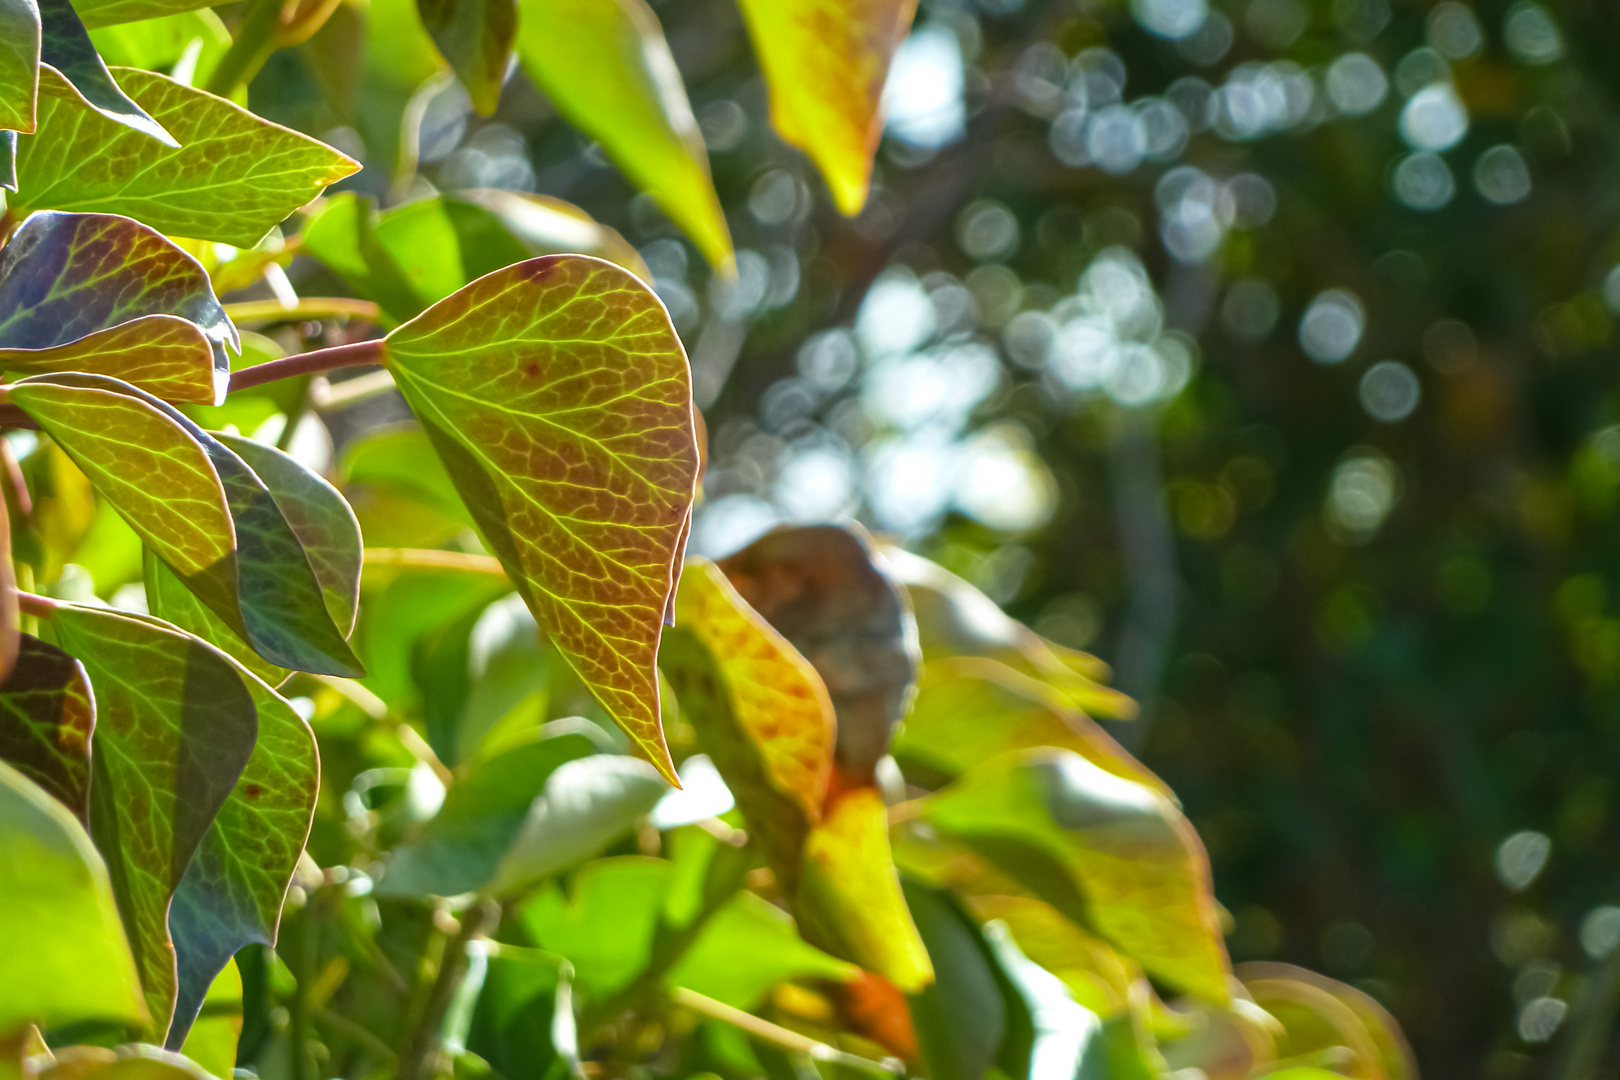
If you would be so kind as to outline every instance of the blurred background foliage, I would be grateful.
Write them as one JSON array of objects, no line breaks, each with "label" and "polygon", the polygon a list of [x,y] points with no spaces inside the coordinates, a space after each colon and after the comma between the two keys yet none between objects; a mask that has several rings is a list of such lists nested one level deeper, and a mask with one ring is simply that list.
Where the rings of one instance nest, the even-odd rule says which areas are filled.
[{"label": "blurred background foliage", "polygon": [[[711,443],[693,550],[722,557],[776,524],[850,516],[962,575],[1046,636],[1104,657],[1143,715],[1111,729],[1175,789],[1209,848],[1234,961],[1292,961],[1353,982],[1393,1010],[1429,1077],[1554,1075],[1576,1054],[1563,1037],[1582,1013],[1612,1014],[1620,981],[1620,872],[1613,859],[1620,741],[1620,565],[1613,537],[1620,500],[1620,388],[1611,341],[1620,304],[1618,7],[1593,0],[925,0],[884,91],[887,127],[866,209],[842,218],[808,159],[776,137],[742,18],[730,0],[655,1],[701,131],[736,253],[734,276],[711,271],[701,251],[518,71],[486,118],[436,57],[409,2],[342,3],[314,35],[268,57],[246,93],[253,110],[340,147],[367,167],[341,186],[389,208],[441,193],[500,188],[570,200],[619,233],[590,241],[619,261],[641,260],[687,343]],[[108,62],[189,66],[200,85],[229,44],[205,11],[168,38],[95,31]],[[384,398],[324,411],[349,478],[411,473],[405,451],[351,438],[392,415]],[[287,266],[299,294],[345,291],[321,264],[300,256]],[[387,508],[356,499],[371,545],[423,542],[387,536]],[[228,298],[270,297],[262,283]]]}]

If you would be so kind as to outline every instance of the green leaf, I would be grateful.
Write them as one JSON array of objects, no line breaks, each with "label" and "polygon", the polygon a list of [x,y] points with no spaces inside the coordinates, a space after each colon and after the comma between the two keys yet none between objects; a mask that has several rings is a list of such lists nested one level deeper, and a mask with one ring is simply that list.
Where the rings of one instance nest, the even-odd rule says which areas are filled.
[{"label": "green leaf", "polygon": [[633,183],[647,191],[715,267],[730,266],[733,256],[730,234],[710,177],[706,151],[675,62],[654,12],[643,0],[522,0],[517,52],[525,68],[564,118],[597,141]]},{"label": "green leaf", "polygon": [[199,1065],[183,1056],[146,1044],[128,1044],[109,1051],[97,1046],[68,1047],[55,1055],[55,1060],[38,1072],[38,1080],[216,1080]]},{"label": "green leaf", "polygon": [[93,28],[150,19],[204,8],[210,6],[203,0],[74,0],[74,5],[86,25]]},{"label": "green leaf", "polygon": [[909,999],[909,1009],[931,1080],[979,1080],[996,1060],[1012,1024],[1021,1019],[1027,1024],[1027,1014],[1009,1017],[1009,1006],[1022,1003],[1005,1000],[992,954],[976,927],[946,890],[935,889],[909,878],[901,880],[905,899],[928,953],[936,980]]},{"label": "green leaf", "polygon": [[542,879],[600,852],[611,842],[630,831],[668,789],[666,782],[645,761],[617,755],[596,755],[563,763],[548,776],[542,795],[532,802],[487,891],[499,896],[514,896]]},{"label": "green leaf", "polygon": [[39,61],[41,41],[40,14],[34,0],[0,0],[0,129],[30,133],[35,130],[36,74]]},{"label": "green leaf", "polygon": [[377,302],[392,322],[402,322],[418,314],[426,303],[388,250],[381,245],[375,234],[376,217],[371,200],[348,191],[330,198],[309,218],[300,234],[303,249],[318,258],[347,281],[363,297]]},{"label": "green leaf", "polygon": [[15,666],[0,686],[0,759],[9,763],[63,804],[81,821],[88,822],[90,778],[90,741],[96,718],[88,680],[81,663],[52,645],[24,633]]},{"label": "green leaf", "polygon": [[408,496],[448,517],[458,518],[471,527],[473,520],[426,434],[418,425],[411,424],[372,430],[358,437],[345,448],[341,465],[341,474],[345,485],[362,484],[387,488]]},{"label": "green leaf", "polygon": [[859,969],[804,942],[789,914],[751,892],[739,892],[712,915],[695,941],[665,976],[666,985],[683,987],[740,1009],[754,1009],[772,987],[783,980],[801,978],[847,982],[859,976]]},{"label": "green leaf", "polygon": [[243,1026],[243,982],[236,962],[232,960],[225,965],[208,989],[204,1002],[204,1011],[187,1036],[180,1052],[215,1077],[232,1076],[236,1064],[238,1044]]},{"label": "green leaf", "polygon": [[1415,1080],[1418,1074],[1412,1052],[1396,1021],[1376,1000],[1352,986],[1282,962],[1241,964],[1235,972],[1256,1005],[1271,1015],[1283,1028],[1276,1045],[1277,1059],[1303,1064],[1314,1060],[1342,1075],[1382,1077],[1386,1080]]},{"label": "green leaf", "polygon": [[17,188],[15,159],[18,137],[16,131],[0,129],[0,190],[15,192]]},{"label": "green leaf", "polygon": [[121,90],[94,47],[86,27],[68,0],[40,0],[41,46],[40,60],[64,77],[86,104],[108,119],[151,137],[167,146],[178,148],[178,142]]},{"label": "green leaf", "polygon": [[132,946],[154,1028],[166,1032],[176,1001],[175,953],[167,923],[170,900],[252,753],[259,726],[253,697],[228,659],[204,643],[157,622],[108,610],[64,605],[54,613],[51,624],[64,648],[82,662],[90,677],[96,703],[90,830],[108,864],[115,896]]},{"label": "green leaf", "polygon": [[494,113],[507,72],[517,27],[516,0],[417,0],[417,7],[425,27],[467,90],[477,111],[486,117]]},{"label": "green leaf", "polygon": [[835,731],[832,704],[814,668],[785,639],[749,608],[714,564],[701,558],[688,561],[676,595],[676,626],[665,633],[658,660],[675,691],[684,716],[693,724],[700,742],[739,801],[748,826],[757,837],[784,890],[791,895],[796,887],[803,844],[813,824],[820,821],[829,777]]},{"label": "green leaf", "polygon": [[181,1047],[212,983],[239,950],[252,943],[274,945],[285,894],[309,833],[319,786],[319,760],[313,732],[292,706],[251,673],[237,672],[252,698],[257,717],[257,738],[250,757],[196,852],[175,893],[168,919],[177,954],[178,990],[174,1018],[164,1043],[172,1050]]},{"label": "green leaf", "polygon": [[213,292],[207,274],[195,260],[156,231],[128,218],[107,214],[75,214],[47,211],[29,215],[0,254],[0,370],[24,374],[75,371],[114,376],[163,398],[217,404],[224,400],[230,373],[230,351],[241,352],[241,339]]},{"label": "green leaf", "polygon": [[422,829],[395,849],[376,888],[379,895],[425,895],[456,896],[483,888],[493,879],[505,854],[518,834],[535,799],[541,795],[549,778],[560,765],[595,753],[596,746],[580,733],[537,734],[530,740],[482,760],[473,761],[459,770],[440,810]]},{"label": "green leaf", "polygon": [[874,788],[855,788],[832,800],[807,840],[795,909],[807,940],[889,979],[903,992],[914,995],[932,983],[934,976],[928,954],[906,905],[889,846],[886,807]]},{"label": "green leaf", "polygon": [[1218,1004],[1228,1000],[1228,966],[1211,889],[1208,859],[1191,826],[1169,800],[1156,790],[1112,774],[1069,751],[1045,749],[1003,755],[967,772],[958,781],[922,801],[922,818],[942,833],[961,842],[1077,922],[1093,929],[1163,982]]},{"label": "green leaf", "polygon": [[169,70],[195,49],[191,79],[186,80],[192,85],[205,85],[208,76],[231,45],[231,36],[221,20],[210,10],[205,8],[110,26],[102,26],[91,30],[90,37],[102,59],[110,65],[157,70]]},{"label": "green leaf", "polygon": [[741,0],[741,7],[769,89],[773,124],[784,140],[805,150],[821,171],[841,212],[852,217],[865,205],[873,156],[883,131],[879,103],[893,55],[910,28],[916,0],[866,0],[860,4],[839,0]]},{"label": "green leaf", "polygon": [[30,1021],[48,1028],[89,1020],[113,1021],[136,1028],[148,1020],[136,971],[108,879],[108,870],[84,829],[62,805],[12,767],[0,761],[0,881],[0,924],[6,928],[6,949],[0,963],[0,1029],[12,1033]]},{"label": "green leaf", "polygon": [[58,73],[41,68],[38,133],[21,141],[18,158],[19,196],[13,200],[14,212],[46,208],[128,215],[164,232],[251,248],[271,229],[329,185],[357,170],[360,165],[324,144],[265,120],[225,100],[150,72],[121,68],[114,73],[129,96],[182,144],[171,150],[91,110]]},{"label": "green leaf", "polygon": [[385,341],[385,363],[428,434],[489,545],[550,638],[612,717],[667,778],[675,776],[660,726],[655,663],[659,637],[675,580],[698,468],[687,358],[660,302],[645,286],[617,266],[584,256],[561,256],[523,262],[480,279],[391,333]]},{"label": "green leaf", "polygon": [[602,859],[587,864],[572,877],[572,895],[567,898],[555,883],[540,892],[522,908],[520,916],[524,928],[541,947],[564,957],[572,964],[579,984],[598,1002],[629,985],[650,963],[666,895],[676,870],[672,862],[635,856]]},{"label": "green leaf", "polygon": [[1023,954],[1067,985],[1070,995],[1087,1009],[1105,1019],[1127,1012],[1131,1006],[1132,986],[1144,978],[1139,968],[1109,945],[1064,916],[1054,906],[1032,897],[1009,895],[969,895],[963,900],[978,919],[1003,923]]},{"label": "green leaf", "polygon": [[1008,1061],[1005,1051],[999,1064],[1008,1076],[1026,1076],[1030,1080],[1073,1080],[1078,1077],[1126,1075],[1120,1070],[1111,1070],[1105,1030],[1097,1016],[1070,998],[1062,981],[1024,956],[1003,925],[992,923],[983,927],[983,934],[997,959],[1000,972],[1026,1007],[1032,1027],[1030,1041],[1023,1051],[1022,1060]]},{"label": "green leaf", "polygon": [[917,667],[916,633],[903,596],[873,558],[869,542],[858,526],[821,525],[776,529],[718,564],[744,601],[814,665],[829,693],[837,718],[836,769],[845,786],[871,784],[877,762],[886,754],[892,732],[910,704]]},{"label": "green leaf", "polygon": [[[368,584],[355,641],[369,674],[363,684],[393,708],[402,712],[419,709],[419,695],[411,673],[419,641],[437,628],[476,614],[495,600],[511,591],[511,584],[499,576],[442,568],[407,568],[382,585]],[[365,581],[370,582],[378,571],[367,569]]]},{"label": "green leaf", "polygon": [[291,673],[291,669],[271,662],[259,655],[245,639],[244,635],[217,614],[187,586],[173,570],[148,547],[142,546],[142,577],[150,613],[213,645],[258,677],[273,686],[280,686]]}]

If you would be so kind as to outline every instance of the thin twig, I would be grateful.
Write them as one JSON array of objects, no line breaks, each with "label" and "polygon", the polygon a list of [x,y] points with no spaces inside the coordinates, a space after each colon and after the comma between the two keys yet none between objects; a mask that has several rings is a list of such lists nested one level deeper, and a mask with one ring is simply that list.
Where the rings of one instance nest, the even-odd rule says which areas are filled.
[{"label": "thin twig", "polygon": [[62,606],[61,602],[54,599],[29,592],[18,590],[17,594],[19,606],[23,613],[38,617],[49,618]]},{"label": "thin twig", "polygon": [[300,297],[295,305],[289,307],[278,300],[243,301],[224,305],[225,313],[236,323],[259,323],[303,319],[316,319],[330,317],[346,317],[358,321],[376,322],[382,313],[375,302],[359,299],[336,297]]},{"label": "thin twig", "polygon": [[759,1039],[790,1051],[805,1053],[815,1060],[833,1063],[885,1076],[903,1075],[903,1068],[851,1054],[809,1037],[683,987],[676,987],[670,991],[671,1000],[677,1004],[714,1019],[730,1024]]},{"label": "thin twig", "polygon": [[491,556],[433,549],[403,548],[365,548],[364,553],[365,564],[373,566],[398,566],[428,569],[448,569],[504,577],[505,573],[498,559]]},{"label": "thin twig", "polygon": [[342,367],[375,365],[381,363],[383,347],[382,339],[372,339],[303,353],[241,369],[231,374],[230,391],[235,392],[286,378],[317,373]]}]

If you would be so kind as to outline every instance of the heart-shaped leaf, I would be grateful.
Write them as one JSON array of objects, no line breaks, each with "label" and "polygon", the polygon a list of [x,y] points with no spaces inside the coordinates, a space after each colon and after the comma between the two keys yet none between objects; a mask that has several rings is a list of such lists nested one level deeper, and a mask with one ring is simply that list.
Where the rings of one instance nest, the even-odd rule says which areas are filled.
[{"label": "heart-shaped leaf", "polygon": [[33,0],[0,0],[0,129],[29,133],[35,130],[36,73],[40,55],[41,35],[39,10]]},{"label": "heart-shaped leaf", "polygon": [[96,708],[90,829],[107,864],[156,1031],[166,1031],[175,1005],[177,986],[176,959],[167,921],[170,901],[188,866],[252,754],[258,727],[255,702],[233,664],[210,646],[160,622],[107,610],[64,605],[54,612],[51,624],[64,648],[84,665],[93,686]]},{"label": "heart-shaped leaf", "polygon": [[319,761],[313,732],[293,707],[253,674],[237,671],[252,698],[259,726],[251,755],[196,852],[175,893],[168,920],[176,951],[177,1001],[165,1045],[174,1050],[183,1044],[211,984],[240,948],[253,943],[274,945],[284,898],[309,833],[319,787]]},{"label": "heart-shaped leaf", "polygon": [[940,832],[964,844],[1081,925],[1090,927],[1161,981],[1217,1004],[1228,1000],[1228,966],[1211,887],[1208,859],[1192,827],[1163,793],[1111,773],[1070,751],[1043,749],[1003,755],[981,765],[921,803],[922,818]]},{"label": "heart-shaped leaf", "polygon": [[879,103],[893,55],[908,31],[917,5],[913,0],[743,0],[740,4],[769,87],[772,121],[784,140],[805,150],[821,171],[840,210],[848,216],[860,212],[867,195],[872,159],[883,131]]},{"label": "heart-shaped leaf", "polygon": [[467,90],[477,111],[486,116],[494,113],[507,73],[517,26],[516,0],[417,0],[417,7],[424,26]]},{"label": "heart-shaped leaf", "polygon": [[0,1030],[14,1032],[33,1022],[48,1028],[85,1021],[111,1021],[134,1027],[144,1026],[148,1018],[136,970],[103,862],[81,824],[62,805],[18,771],[0,761],[0,882],[0,925],[5,927],[4,980],[0,982]]},{"label": "heart-shaped leaf", "polygon": [[39,0],[39,14],[41,26],[41,62],[52,67],[69,82],[86,104],[105,117],[151,137],[170,147],[179,147],[173,137],[127,96],[118,86],[90,40],[89,33],[69,0]]},{"label": "heart-shaped leaf", "polygon": [[668,779],[675,776],[660,726],[655,663],[663,621],[678,571],[685,521],[693,500],[698,464],[686,356],[661,304],[643,284],[617,266],[584,255],[536,258],[485,276],[391,333],[385,341],[386,364],[431,439],[485,538],[547,634],[608,712]]},{"label": "heart-shaped leaf", "polygon": [[25,375],[69,370],[114,376],[163,398],[217,404],[223,400],[230,378],[230,351],[241,352],[241,339],[213,292],[206,272],[193,258],[156,231],[129,218],[108,214],[76,214],[46,211],[29,215],[0,254],[0,369]]},{"label": "heart-shaped leaf", "polygon": [[88,822],[90,779],[90,741],[95,721],[94,703],[83,665],[56,647],[30,635],[21,635],[17,663],[0,686],[0,758],[18,769],[72,811],[81,821]]},{"label": "heart-shaped leaf", "polygon": [[675,62],[655,14],[644,0],[522,0],[517,52],[527,72],[546,93],[563,117],[598,142],[634,184],[647,191],[715,267],[729,265],[733,256],[729,232],[710,177],[706,151]]},{"label": "heart-shaped leaf", "polygon": [[330,184],[356,171],[360,165],[328,146],[260,118],[226,100],[150,72],[122,67],[113,72],[127,94],[182,144],[173,150],[91,109],[56,71],[42,66],[39,80],[38,133],[21,140],[18,155],[19,196],[12,200],[15,212],[44,208],[127,214],[162,232],[251,248],[272,228]]}]

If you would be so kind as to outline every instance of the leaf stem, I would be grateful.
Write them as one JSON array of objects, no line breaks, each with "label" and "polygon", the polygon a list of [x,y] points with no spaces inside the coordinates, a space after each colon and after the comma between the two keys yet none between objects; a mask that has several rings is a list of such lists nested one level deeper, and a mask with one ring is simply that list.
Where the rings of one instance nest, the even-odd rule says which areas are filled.
[{"label": "leaf stem", "polygon": [[245,301],[223,305],[226,313],[233,322],[257,323],[342,316],[361,321],[377,322],[381,314],[379,306],[371,301],[340,297],[302,297],[291,308],[276,300]]},{"label": "leaf stem", "polygon": [[444,550],[411,548],[365,548],[364,563],[373,566],[397,566],[427,569],[448,569],[504,577],[505,571],[496,557]]},{"label": "leaf stem", "polygon": [[373,339],[303,353],[241,369],[232,374],[229,391],[234,392],[282,379],[345,367],[374,365],[382,362],[383,339]]},{"label": "leaf stem", "polygon": [[211,75],[205,87],[209,92],[229,99],[239,86],[249,82],[275,50],[283,5],[279,0],[250,0],[243,22],[234,36],[234,40]]},{"label": "leaf stem", "polygon": [[51,598],[18,589],[16,593],[20,610],[24,613],[38,617],[49,618],[62,606],[61,602]]},{"label": "leaf stem", "polygon": [[436,974],[423,1002],[421,1011],[407,1028],[407,1040],[400,1056],[399,1080],[428,1080],[436,1074],[441,1044],[440,1031],[445,1015],[466,973],[468,963],[467,946],[473,940],[493,930],[500,917],[500,906],[493,901],[485,900],[475,904],[463,913],[456,934],[445,946]]},{"label": "leaf stem", "polygon": [[674,1003],[709,1017],[732,1025],[752,1036],[787,1050],[806,1054],[815,1060],[833,1063],[879,1075],[890,1076],[902,1074],[903,1069],[884,1062],[875,1061],[845,1052],[819,1041],[683,987],[674,987],[669,994]]}]

